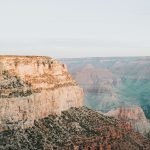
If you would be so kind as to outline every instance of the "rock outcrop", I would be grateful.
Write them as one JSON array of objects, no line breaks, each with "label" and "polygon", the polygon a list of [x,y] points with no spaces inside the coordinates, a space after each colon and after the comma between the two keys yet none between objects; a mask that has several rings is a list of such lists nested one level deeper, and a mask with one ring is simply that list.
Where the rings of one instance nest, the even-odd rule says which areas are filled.
[{"label": "rock outcrop", "polygon": [[145,116],[145,115],[142,109],[140,108],[142,107],[136,106],[131,106],[129,107],[122,107],[114,109],[106,113],[105,114],[105,115],[110,116],[112,116],[118,119],[122,120],[126,122],[131,123],[131,124],[135,131],[139,132],[144,135],[146,135],[150,130],[150,123]]},{"label": "rock outcrop", "polygon": [[72,78],[70,74],[68,73],[66,65],[62,64],[55,60],[49,57],[31,56],[0,56],[0,130],[12,129],[16,127],[20,127],[24,128],[29,127],[33,125],[34,120],[40,119],[46,117],[50,114],[60,114],[61,111],[69,109],[71,107],[78,107],[82,106],[83,96],[83,91]]},{"label": "rock outcrop", "polygon": [[41,119],[35,121],[33,127],[26,129],[14,130],[10,130],[4,131],[0,133],[0,149],[3,150],[150,150],[150,142],[148,139],[133,131],[130,125],[124,122],[118,120],[111,117],[108,117],[87,108],[82,107],[80,108],[70,108],[69,110],[61,112],[61,115],[49,115],[48,117]]}]

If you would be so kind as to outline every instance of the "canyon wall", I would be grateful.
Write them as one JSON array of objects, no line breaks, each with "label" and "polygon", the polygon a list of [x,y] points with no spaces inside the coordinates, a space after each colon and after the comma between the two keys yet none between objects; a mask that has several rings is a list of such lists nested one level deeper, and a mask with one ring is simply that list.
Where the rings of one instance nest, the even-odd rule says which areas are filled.
[{"label": "canyon wall", "polygon": [[75,79],[84,90],[84,94],[85,96],[84,101],[84,105],[95,110],[105,113],[108,112],[107,114],[126,121],[131,123],[135,130],[149,137],[150,133],[150,122],[149,124],[150,116],[150,98],[149,100],[150,94],[149,90],[150,88],[150,57],[102,57],[96,57],[94,58],[72,58],[64,59],[60,60],[66,64],[67,64],[69,70]]},{"label": "canyon wall", "polygon": [[139,105],[143,110],[146,116],[146,118],[150,119],[150,99],[149,101],[150,93],[149,91],[150,87],[150,57],[96,57],[94,58],[76,58],[60,59],[63,63],[67,64],[69,70],[75,79],[84,90],[85,100],[84,102],[86,106],[93,109],[98,110],[105,112],[109,111],[114,108],[124,106],[128,106]]},{"label": "canyon wall", "polygon": [[66,110],[71,107],[78,107],[82,106],[83,98],[83,91],[72,78],[72,77],[68,72],[66,65],[62,64],[55,60],[49,57],[31,56],[30,57],[24,56],[0,56],[0,130],[13,129],[11,128],[20,127],[25,128],[33,125],[34,120],[46,117],[50,114],[60,114],[62,110]]}]

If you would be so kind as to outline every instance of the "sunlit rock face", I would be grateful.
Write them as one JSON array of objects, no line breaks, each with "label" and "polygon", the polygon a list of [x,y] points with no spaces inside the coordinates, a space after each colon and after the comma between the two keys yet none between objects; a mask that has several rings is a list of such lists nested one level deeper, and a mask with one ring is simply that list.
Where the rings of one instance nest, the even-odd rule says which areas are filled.
[{"label": "sunlit rock face", "polygon": [[114,109],[106,113],[105,114],[105,115],[110,116],[112,116],[118,119],[123,120],[126,122],[132,123],[131,124],[132,126],[135,130],[136,131],[141,133],[145,135],[150,131],[150,123],[145,116],[145,115],[142,109],[140,108],[142,107],[136,106],[132,106],[128,107],[122,107]]},{"label": "sunlit rock face", "polygon": [[82,106],[83,98],[83,91],[72,78],[67,69],[66,65],[62,64],[55,60],[49,57],[45,57],[35,56],[31,57],[23,56],[0,56],[0,130],[4,130],[9,128],[13,128],[18,126],[23,128],[28,127],[32,125],[35,119],[43,118],[51,114],[60,114],[61,111],[66,110],[71,107],[78,107]]}]

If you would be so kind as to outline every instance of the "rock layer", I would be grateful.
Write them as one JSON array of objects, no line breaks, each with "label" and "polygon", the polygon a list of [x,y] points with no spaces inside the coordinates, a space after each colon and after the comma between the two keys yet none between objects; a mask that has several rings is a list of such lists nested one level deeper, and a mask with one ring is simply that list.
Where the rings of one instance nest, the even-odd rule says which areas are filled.
[{"label": "rock layer", "polygon": [[137,131],[143,134],[144,135],[146,135],[150,130],[150,123],[145,116],[145,115],[142,109],[140,108],[142,107],[136,106],[131,106],[129,107],[122,107],[114,109],[106,113],[105,114],[105,115],[110,116],[112,116],[116,118],[124,121],[127,122],[131,123],[132,127]]},{"label": "rock layer", "polygon": [[83,96],[83,91],[72,78],[67,69],[66,65],[62,64],[57,61],[53,59],[48,57],[33,56],[0,56],[0,130],[5,130],[5,129],[17,127],[17,126],[25,128],[33,125],[34,120],[46,117],[50,114],[60,114],[61,111],[66,110],[71,107],[77,107],[82,106]]},{"label": "rock layer", "polygon": [[[114,112],[116,117],[128,121],[132,123],[134,128],[141,133],[147,134],[150,128],[150,126],[147,119],[150,119],[150,98],[149,100],[150,94],[149,90],[150,88],[150,57],[110,57],[106,57],[100,58],[96,57],[94,58],[78,58],[62,59],[61,61],[66,63],[70,71],[76,80],[79,84],[79,85],[83,87],[85,95],[84,105],[95,110],[99,111],[106,112],[110,111],[110,115]],[[129,106],[137,105],[141,108],[133,107],[128,107]],[[140,117],[139,120],[135,118]],[[119,115],[121,110],[121,116]],[[118,108],[117,110],[114,108]]]}]

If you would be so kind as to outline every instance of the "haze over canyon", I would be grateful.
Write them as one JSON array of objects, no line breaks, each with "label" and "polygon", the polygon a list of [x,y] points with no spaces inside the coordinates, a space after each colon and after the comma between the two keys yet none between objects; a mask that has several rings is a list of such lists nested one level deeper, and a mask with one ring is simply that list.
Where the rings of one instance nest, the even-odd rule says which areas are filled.
[{"label": "haze over canyon", "polygon": [[96,57],[94,58],[78,58],[62,59],[60,60],[68,65],[69,70],[75,79],[84,90],[85,96],[84,105],[88,107],[97,111],[102,112],[107,115],[112,116],[130,122],[134,126],[135,130],[145,135],[149,135],[150,127],[150,121],[149,123],[150,115],[150,57]]}]

